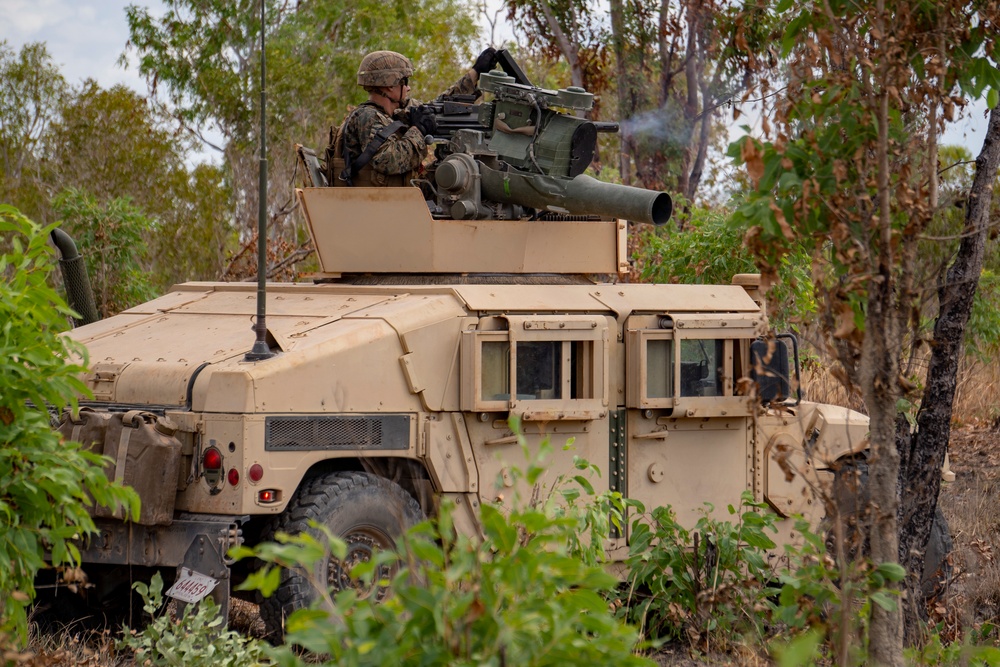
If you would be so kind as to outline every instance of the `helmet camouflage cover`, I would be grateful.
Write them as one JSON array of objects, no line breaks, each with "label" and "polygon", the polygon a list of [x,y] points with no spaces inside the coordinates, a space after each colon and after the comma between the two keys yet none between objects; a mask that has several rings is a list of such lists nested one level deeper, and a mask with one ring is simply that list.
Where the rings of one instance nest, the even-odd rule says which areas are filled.
[{"label": "helmet camouflage cover", "polygon": [[357,76],[357,82],[359,86],[374,87],[391,87],[399,84],[403,78],[413,76],[413,67],[411,62],[406,56],[392,51],[376,51],[366,55],[361,61]]}]

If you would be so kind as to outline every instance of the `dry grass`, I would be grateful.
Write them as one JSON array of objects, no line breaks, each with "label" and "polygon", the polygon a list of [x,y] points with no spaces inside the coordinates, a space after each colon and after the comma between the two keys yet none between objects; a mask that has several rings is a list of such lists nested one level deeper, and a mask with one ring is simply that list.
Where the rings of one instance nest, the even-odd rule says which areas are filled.
[{"label": "dry grass", "polygon": [[130,667],[135,664],[132,653],[128,650],[120,651],[115,648],[115,638],[109,629],[99,632],[68,626],[60,630],[42,633],[37,630],[37,626],[31,625],[28,650],[20,653],[5,652],[3,658],[9,663],[23,667]]},{"label": "dry grass", "polygon": [[265,635],[265,629],[264,624],[259,615],[259,611],[257,605],[241,600],[235,598],[231,600],[231,607],[229,617],[229,625],[235,630],[242,633],[247,636],[258,639],[263,639]]},{"label": "dry grass", "polygon": [[[966,356],[961,362],[956,380],[956,393],[953,411],[953,423],[957,426],[991,424],[1000,419],[1000,360],[994,360],[988,363]],[[829,371],[834,366],[828,359],[806,363],[802,370],[802,384],[804,396],[811,401],[844,406],[867,414],[867,410],[858,391],[848,392],[843,383]],[[920,383],[924,382],[927,364],[925,359],[920,359],[914,364]]]},{"label": "dry grass", "polygon": [[953,413],[953,422],[958,425],[970,425],[995,424],[1000,417],[1000,361],[994,360],[989,364],[966,357],[960,368],[957,380],[956,397]]},{"label": "dry grass", "polygon": [[803,397],[811,402],[844,406],[863,413],[868,414],[860,395],[857,391],[849,392],[841,381],[836,378],[830,373],[828,364],[821,362],[819,363],[811,363],[802,369],[801,379],[802,383]]}]

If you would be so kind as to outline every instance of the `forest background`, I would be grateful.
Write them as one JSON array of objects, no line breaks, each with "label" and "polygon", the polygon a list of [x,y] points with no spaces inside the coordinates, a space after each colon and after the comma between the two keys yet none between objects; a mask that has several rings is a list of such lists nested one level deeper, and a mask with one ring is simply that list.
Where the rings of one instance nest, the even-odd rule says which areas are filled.
[{"label": "forest background", "polygon": [[[995,3],[835,3],[823,11],[790,0],[774,3],[508,0],[499,10],[460,0],[352,2],[268,2],[268,279],[290,280],[312,269],[311,247],[292,191],[299,181],[292,146],[300,142],[322,148],[330,128],[364,97],[353,76],[365,52],[386,47],[410,55],[416,66],[415,88],[427,99],[456,79],[482,46],[495,40],[501,16],[514,34],[509,46],[537,84],[553,88],[579,84],[598,95],[594,119],[622,121],[621,135],[605,140],[592,172],[601,179],[670,191],[678,201],[676,221],[663,230],[638,230],[633,279],[725,283],[734,273],[760,270],[770,284],[775,325],[794,328],[810,344],[811,358],[846,387],[845,401],[871,411],[878,442],[894,444],[900,418],[919,423],[922,391],[944,340],[936,329],[956,284],[968,301],[952,360],[960,369],[993,366],[1000,337],[995,213],[977,210],[968,196],[977,175],[968,148],[940,145],[942,132],[970,99],[996,106],[1000,78],[995,65]],[[0,198],[41,223],[60,221],[85,249],[102,316],[110,315],[188,279],[248,280],[255,276],[259,32],[254,2],[175,0],[160,14],[134,5],[127,10],[130,37],[123,56],[148,81],[148,96],[118,85],[106,90],[93,81],[69,85],[42,43],[0,48]],[[754,136],[730,144],[730,126],[752,108],[761,122]],[[951,277],[969,239],[979,242],[961,282]],[[710,170],[711,150],[729,154],[740,169]],[[943,447],[935,445],[919,467],[931,471]],[[205,163],[192,158],[207,146],[220,157]],[[885,471],[892,477],[908,474],[906,460]],[[998,407],[986,403],[979,418],[996,419]],[[949,425],[954,386],[946,402]],[[890,359],[884,367],[862,360]]]}]

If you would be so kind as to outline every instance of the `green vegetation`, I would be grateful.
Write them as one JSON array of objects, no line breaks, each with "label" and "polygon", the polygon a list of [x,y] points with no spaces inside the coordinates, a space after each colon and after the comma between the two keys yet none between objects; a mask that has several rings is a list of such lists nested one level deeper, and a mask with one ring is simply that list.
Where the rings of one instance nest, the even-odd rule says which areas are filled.
[{"label": "green vegetation", "polygon": [[[730,223],[726,211],[706,209],[695,207],[690,211],[682,229],[662,227],[643,234],[635,257],[643,281],[665,283],[728,284],[737,273],[759,273],[749,248],[744,244],[744,230]],[[774,281],[767,286],[768,310],[772,328],[777,331],[788,330],[813,319],[816,310],[810,273],[811,257],[801,249],[783,258]]]},{"label": "green vegetation", "polygon": [[[402,566],[392,582],[393,595],[382,604],[359,598],[352,589],[322,599],[316,608],[292,613],[286,624],[286,645],[272,652],[279,665],[312,664],[289,647],[295,644],[323,657],[328,665],[553,665],[580,664],[651,665],[637,654],[637,632],[616,620],[609,607],[619,582],[603,569],[603,544],[612,523],[621,516],[620,498],[610,495],[594,499],[587,473],[595,472],[587,462],[577,461],[578,475],[556,480],[553,486],[523,503],[516,498],[503,505],[482,506],[483,540],[455,535],[453,506],[445,503],[437,517],[409,531],[396,554],[382,554],[379,559],[394,559]],[[312,571],[311,564],[329,556],[342,557],[346,546],[328,533],[326,544],[304,535],[278,535],[281,543],[240,550],[240,557],[255,556],[268,563]],[[524,471],[512,470],[512,474],[534,488],[545,471],[543,461],[549,450],[547,442]],[[267,595],[277,586],[278,569],[268,568],[248,583]],[[378,560],[357,566],[352,574],[371,580]]]},{"label": "green vegetation", "polygon": [[[824,537],[811,532],[806,521],[798,523],[799,542],[777,561],[768,555],[776,516],[746,493],[740,508],[729,507],[734,522],[702,517],[692,529],[681,526],[668,506],[646,511],[612,492],[595,496],[589,479],[597,469],[578,459],[579,474],[544,482],[544,460],[551,447],[547,441],[525,470],[509,468],[514,478],[529,483],[530,497],[481,506],[482,540],[455,535],[453,504],[444,503],[438,516],[408,531],[395,553],[382,553],[351,571],[367,585],[385,563],[398,565],[387,601],[362,600],[353,589],[323,596],[312,608],[294,612],[287,620],[285,644],[267,651],[278,665],[312,665],[317,655],[327,665],[463,665],[652,664],[641,655],[670,640],[679,640],[704,653],[765,646],[800,665],[837,657],[842,630],[864,641],[851,649],[849,665],[865,661],[868,618],[873,605],[893,607],[897,604],[887,586],[903,577],[900,566],[872,566],[863,560],[838,566],[827,553]],[[313,564],[325,558],[343,559],[347,545],[318,525],[325,537],[279,534],[279,543],[236,550],[238,558],[256,557],[267,564],[244,585],[269,596],[278,586],[280,566],[313,573]],[[631,545],[623,583],[607,573],[603,544],[627,510],[632,514]]]},{"label": "green vegetation", "polygon": [[744,492],[742,506],[727,508],[737,523],[712,520],[707,510],[692,529],[681,527],[670,507],[659,507],[632,523],[626,581],[628,597],[624,608],[627,618],[641,627],[646,635],[661,640],[682,639],[703,650],[732,648],[745,634],[758,643],[765,634],[766,615],[761,613],[774,590],[771,586],[772,572],[764,553],[776,545],[768,535],[776,518],[763,503],[754,503],[751,492]]},{"label": "green vegetation", "polygon": [[10,243],[10,250],[0,255],[0,454],[0,636],[12,632],[25,642],[27,626],[26,609],[35,595],[34,575],[45,566],[46,552],[54,568],[79,566],[79,553],[71,540],[96,530],[86,508],[93,500],[105,506],[126,505],[132,515],[138,516],[138,496],[110,482],[103,473],[104,458],[81,449],[79,443],[65,442],[51,427],[47,405],[57,411],[76,406],[76,396],[88,394],[78,376],[85,362],[85,349],[58,335],[72,313],[47,283],[54,261],[47,237],[52,227],[39,227],[9,205],[0,205],[0,235]]},{"label": "green vegetation", "polygon": [[143,268],[142,262],[148,251],[146,239],[153,225],[152,221],[126,199],[114,198],[102,207],[94,196],[71,188],[56,197],[53,204],[65,230],[83,247],[87,248],[85,262],[99,312],[102,319],[157,296],[148,273]]},{"label": "green vegetation", "polygon": [[227,630],[211,597],[195,605],[184,605],[175,618],[171,613],[168,604],[163,597],[163,582],[160,573],[155,573],[149,586],[140,582],[133,586],[144,602],[143,611],[153,620],[139,631],[124,629],[119,647],[133,649],[136,663],[156,667],[182,666],[189,667],[253,667],[270,664],[260,643],[231,630]]},{"label": "green vegetation", "polygon": [[[220,278],[226,269],[226,256],[237,244],[229,211],[231,187],[223,167],[207,164],[187,166],[192,144],[168,126],[164,111],[140,95],[120,85],[105,90],[89,79],[76,88],[68,85],[43,44],[28,44],[16,52],[0,41],[0,147],[0,201],[17,207],[31,218],[46,224],[61,220],[73,235],[90,237],[77,242],[82,255],[87,258],[91,271],[113,244],[140,240],[128,251],[129,263],[122,275],[106,279],[120,282],[100,305],[103,314],[111,314],[183,280]],[[127,240],[100,236],[113,230],[131,237]],[[0,249],[7,248],[8,238],[0,238]],[[96,222],[98,230],[88,230]]]}]

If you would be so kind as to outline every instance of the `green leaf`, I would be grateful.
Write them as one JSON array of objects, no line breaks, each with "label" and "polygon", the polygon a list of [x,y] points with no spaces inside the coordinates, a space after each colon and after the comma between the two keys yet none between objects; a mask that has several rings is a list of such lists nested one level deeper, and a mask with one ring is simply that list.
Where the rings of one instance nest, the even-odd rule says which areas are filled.
[{"label": "green leaf", "polygon": [[894,611],[897,606],[897,602],[896,597],[883,591],[875,591],[870,594],[870,600],[886,611]]},{"label": "green leaf", "polygon": [[903,580],[906,575],[905,569],[898,563],[885,562],[878,565],[875,571],[882,575],[887,580],[893,582],[898,582]]},{"label": "green leaf", "polygon": [[819,657],[818,649],[822,640],[822,635],[819,630],[812,629],[794,638],[783,647],[776,649],[779,656],[778,663],[780,667],[798,667],[815,664]]}]

